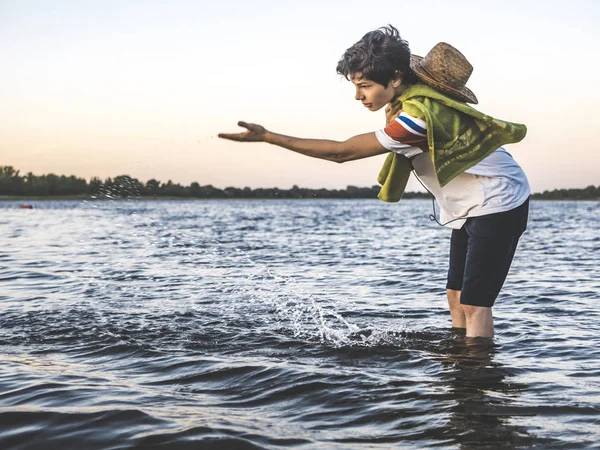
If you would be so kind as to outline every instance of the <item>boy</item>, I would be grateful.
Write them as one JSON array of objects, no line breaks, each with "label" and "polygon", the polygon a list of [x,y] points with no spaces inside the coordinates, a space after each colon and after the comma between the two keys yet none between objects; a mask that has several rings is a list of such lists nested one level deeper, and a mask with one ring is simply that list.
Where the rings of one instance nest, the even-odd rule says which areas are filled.
[{"label": "boy", "polygon": [[477,103],[476,96],[465,86],[473,68],[460,52],[447,44],[439,43],[423,58],[411,55],[409,47],[393,26],[387,26],[369,33],[346,51],[337,66],[337,72],[353,82],[356,89],[355,98],[371,111],[377,111],[389,104],[386,110],[388,124],[385,129],[355,136],[343,142],[319,139],[304,139],[272,133],[259,125],[239,122],[247,131],[237,134],[218,134],[222,138],[243,142],[267,142],[306,155],[339,163],[389,153],[378,180],[383,185],[378,198],[387,201],[399,201],[411,171],[435,197],[441,207],[440,218],[452,231],[447,289],[447,294],[453,327],[466,329],[466,337],[494,337],[492,307],[508,273],[519,238],[526,228],[528,212],[529,186],[524,172],[502,145],[520,141],[526,134],[526,126],[496,120],[468,106],[466,102]]}]

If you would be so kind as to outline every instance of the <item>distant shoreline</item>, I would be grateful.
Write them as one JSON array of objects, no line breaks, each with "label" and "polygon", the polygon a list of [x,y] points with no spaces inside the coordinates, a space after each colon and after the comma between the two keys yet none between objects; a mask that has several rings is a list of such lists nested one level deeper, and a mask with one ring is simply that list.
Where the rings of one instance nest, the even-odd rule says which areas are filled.
[{"label": "distant shoreline", "polygon": [[[308,197],[298,198],[256,197],[252,198],[242,197],[231,197],[225,198],[221,197],[207,198],[187,197],[165,196],[116,197],[114,198],[97,198],[77,196],[46,196],[42,197],[28,196],[6,196],[0,195],[0,201],[66,201],[70,200],[93,201],[121,201],[125,200],[134,201],[168,201],[179,200],[183,201],[190,200],[196,201],[233,200],[247,200],[251,201],[262,200],[272,200],[276,201],[281,200],[378,200],[376,198],[354,197]],[[600,197],[592,198],[556,198],[544,197],[539,194],[534,194],[530,197],[534,200],[550,201],[554,200],[567,201],[600,201]],[[404,201],[409,200],[426,200],[432,197],[412,196],[401,199]]]},{"label": "distant shoreline", "polygon": [[[30,172],[24,175],[11,166],[0,166],[0,200],[40,201],[45,200],[85,200],[89,201],[118,199],[145,200],[176,200],[261,199],[377,199],[381,187],[377,185],[366,187],[348,185],[345,189],[305,188],[296,185],[288,189],[272,188],[228,187],[222,189],[209,184],[201,185],[197,182],[193,182],[188,186],[183,186],[170,180],[166,183],[153,179],[143,182],[128,175],[121,175],[103,180],[94,177],[88,181],[73,175],[69,176],[52,174],[36,175]],[[591,185],[581,189],[556,189],[531,195],[533,200],[600,200],[600,188]],[[423,192],[405,192],[401,199],[431,199],[430,194]]]}]

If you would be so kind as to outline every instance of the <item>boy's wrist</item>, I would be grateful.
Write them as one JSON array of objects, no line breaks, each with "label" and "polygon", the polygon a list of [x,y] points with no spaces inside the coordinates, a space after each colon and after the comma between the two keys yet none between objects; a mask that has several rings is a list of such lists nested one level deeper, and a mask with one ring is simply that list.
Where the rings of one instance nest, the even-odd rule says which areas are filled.
[{"label": "boy's wrist", "polygon": [[267,143],[274,144],[274,134],[267,130],[265,130],[264,137],[263,141]]}]

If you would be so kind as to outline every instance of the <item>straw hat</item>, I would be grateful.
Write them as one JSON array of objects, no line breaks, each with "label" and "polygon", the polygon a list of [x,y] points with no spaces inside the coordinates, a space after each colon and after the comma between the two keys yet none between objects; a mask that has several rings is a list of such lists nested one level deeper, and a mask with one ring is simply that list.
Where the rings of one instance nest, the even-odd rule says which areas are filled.
[{"label": "straw hat", "polygon": [[440,42],[429,51],[425,57],[421,57],[416,55],[411,55],[411,61],[410,65],[415,74],[425,83],[450,96],[461,101],[475,104],[479,103],[474,93],[465,86],[473,70],[472,66],[460,51],[446,43]]}]

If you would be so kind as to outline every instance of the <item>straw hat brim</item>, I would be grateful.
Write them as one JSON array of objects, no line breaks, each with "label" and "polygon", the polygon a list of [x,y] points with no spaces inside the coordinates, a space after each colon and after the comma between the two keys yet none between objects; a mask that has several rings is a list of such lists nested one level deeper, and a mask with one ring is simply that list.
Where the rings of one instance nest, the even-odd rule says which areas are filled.
[{"label": "straw hat brim", "polygon": [[469,103],[475,104],[479,103],[474,93],[469,89],[466,86],[459,90],[447,85],[441,83],[432,78],[421,66],[421,62],[423,57],[415,55],[411,55],[410,67],[417,76],[418,77],[427,84],[452,97],[458,100]]}]

